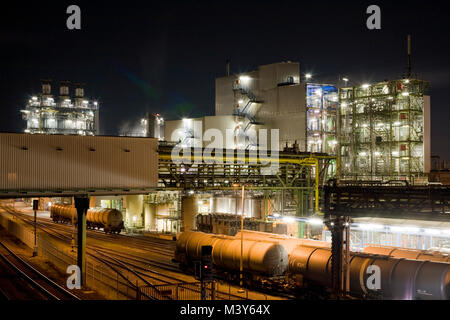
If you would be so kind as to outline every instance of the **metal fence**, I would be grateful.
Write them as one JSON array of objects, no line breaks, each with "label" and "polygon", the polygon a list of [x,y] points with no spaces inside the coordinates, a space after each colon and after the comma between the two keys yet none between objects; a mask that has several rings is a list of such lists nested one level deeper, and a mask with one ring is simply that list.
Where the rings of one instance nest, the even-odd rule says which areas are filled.
[{"label": "metal fence", "polygon": [[[148,299],[149,296],[157,300],[201,300],[201,282],[193,282],[191,283],[179,283],[163,285],[156,285],[152,287],[148,286],[143,286],[139,287],[140,295],[141,293],[140,299]],[[205,282],[205,300],[216,300],[215,286],[215,282]]]},{"label": "metal fence", "polygon": [[[118,272],[109,266],[90,257],[87,257],[86,264],[86,278],[85,286],[95,291],[107,299],[135,299],[139,296],[138,283],[132,283],[133,276],[128,270]],[[67,247],[61,246],[42,235],[37,235],[37,251],[38,257],[44,258],[62,273],[66,274],[68,266],[77,264],[76,252]],[[0,224],[6,229],[8,233],[20,240],[29,247],[33,249],[34,245],[34,232],[19,222],[20,221],[11,214],[0,214]]]}]

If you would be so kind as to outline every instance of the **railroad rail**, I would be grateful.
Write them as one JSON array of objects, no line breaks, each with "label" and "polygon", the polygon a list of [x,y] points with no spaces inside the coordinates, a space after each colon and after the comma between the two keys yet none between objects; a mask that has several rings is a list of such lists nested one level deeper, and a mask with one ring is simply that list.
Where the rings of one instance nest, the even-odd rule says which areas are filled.
[{"label": "railroad rail", "polygon": [[[80,300],[80,298],[58,284],[40,272],[25,261],[16,254],[7,246],[4,243],[0,242],[0,258],[19,274],[33,287],[38,291],[39,291],[44,298],[50,300]],[[3,292],[1,293],[7,297],[7,293]]]}]

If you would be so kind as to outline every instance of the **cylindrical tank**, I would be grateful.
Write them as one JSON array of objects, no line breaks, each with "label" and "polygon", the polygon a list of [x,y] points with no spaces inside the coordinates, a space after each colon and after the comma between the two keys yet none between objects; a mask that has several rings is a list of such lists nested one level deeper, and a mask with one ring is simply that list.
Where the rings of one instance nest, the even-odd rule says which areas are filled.
[{"label": "cylindrical tank", "polygon": [[[284,235],[257,231],[247,230],[243,231],[245,241],[246,240],[261,240],[268,241],[277,242],[284,246],[288,253],[289,256],[295,248],[300,245],[305,246],[309,246],[325,248],[330,248],[331,244],[328,242],[316,240],[308,239],[301,239]],[[240,239],[240,230],[235,236],[236,239]]]},{"label": "cylindrical tank", "polygon": [[[90,208],[87,212],[86,218],[87,226],[92,227],[104,228],[104,232],[119,232],[123,227],[123,217],[121,212],[115,209],[97,208]],[[76,209],[70,205],[58,204],[53,204],[50,210],[51,218],[56,222],[72,222],[72,216],[75,224],[77,221],[77,213]]]},{"label": "cylindrical tank", "polygon": [[[216,214],[223,214],[242,215],[241,197],[213,197],[211,200],[211,213]],[[262,199],[253,199],[244,199],[244,213],[245,217],[261,219],[262,205]]]},{"label": "cylindrical tank", "polygon": [[[359,295],[374,293],[367,285],[368,279],[374,272],[369,272],[368,266],[377,266],[380,270],[380,291],[384,299],[405,300],[411,299],[446,300],[450,299],[450,264],[440,262],[415,260],[402,258],[395,258],[384,255],[377,255],[352,253],[350,263],[350,289],[352,293]],[[289,260],[289,273],[294,274],[302,274],[304,278],[317,284],[331,286],[331,250],[326,248],[316,248],[304,246],[298,246],[291,254]]]},{"label": "cylindrical tank", "polygon": [[408,249],[393,247],[378,247],[370,246],[363,249],[362,252],[366,253],[386,255],[393,257],[400,258],[404,258],[420,260],[425,260],[443,262],[450,262],[450,255],[436,252],[431,252],[423,250]]},{"label": "cylindrical tank", "polygon": [[[185,232],[178,237],[176,248],[176,257],[184,257],[188,261],[193,261],[200,260],[201,256],[201,247],[205,245],[210,245],[213,247],[212,252],[212,256],[214,264],[221,268],[238,271],[240,266],[241,241],[233,237],[208,234],[197,232]],[[287,270],[288,258],[287,251],[282,245],[273,242],[258,240],[245,240],[243,247],[243,266],[246,271],[253,271],[265,274],[271,276],[283,274]]]},{"label": "cylindrical tank", "polygon": [[117,210],[113,209],[97,208],[90,208],[87,212],[86,220],[92,224],[109,228],[116,228],[121,225],[123,221],[123,217],[121,212]]}]

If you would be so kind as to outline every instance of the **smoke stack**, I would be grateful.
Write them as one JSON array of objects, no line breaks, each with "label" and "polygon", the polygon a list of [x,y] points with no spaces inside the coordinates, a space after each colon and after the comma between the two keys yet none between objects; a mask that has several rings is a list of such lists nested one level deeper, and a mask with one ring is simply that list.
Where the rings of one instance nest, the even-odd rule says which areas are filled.
[{"label": "smoke stack", "polygon": [[230,61],[228,58],[226,61],[226,76],[230,76]]},{"label": "smoke stack", "polygon": [[83,85],[81,83],[77,83],[76,85],[75,83],[75,97],[78,98],[83,98],[84,96],[84,92]]},{"label": "smoke stack", "polygon": [[41,81],[42,85],[42,94],[45,95],[51,95],[51,80],[43,80]]},{"label": "smoke stack", "polygon": [[69,82],[67,81],[61,81],[60,84],[60,96],[65,96],[63,97],[69,96]]},{"label": "smoke stack", "polygon": [[408,65],[407,77],[410,78],[411,76],[411,71],[412,67],[411,64],[411,35],[408,35],[407,40],[407,50],[408,56],[407,67]]}]

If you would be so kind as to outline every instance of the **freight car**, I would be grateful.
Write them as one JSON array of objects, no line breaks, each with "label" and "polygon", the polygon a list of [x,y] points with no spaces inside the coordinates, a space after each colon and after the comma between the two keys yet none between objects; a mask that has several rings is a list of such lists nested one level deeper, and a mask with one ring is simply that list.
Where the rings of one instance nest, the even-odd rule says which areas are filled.
[{"label": "freight car", "polygon": [[[450,299],[450,263],[390,257],[386,255],[361,253],[351,253],[350,268],[350,290],[353,296],[361,298],[375,296],[387,299],[441,299],[446,300]],[[268,277],[283,274],[286,281],[286,286],[293,284],[303,287],[319,287],[327,288],[331,287],[331,251],[327,244],[319,242],[316,247],[313,242],[308,241],[304,242],[282,236],[244,231],[244,268],[248,275],[257,274]],[[235,271],[239,270],[240,248],[240,234],[233,237],[207,234],[199,232],[185,232],[178,237],[176,249],[175,259],[184,265],[200,260],[201,246],[210,244],[213,248],[213,263],[220,269]],[[381,288],[372,290],[368,285],[368,279],[371,275],[370,266],[379,267],[380,272]]]},{"label": "freight car", "polygon": [[[178,237],[176,245],[175,258],[174,260],[180,262],[180,266],[184,269],[193,267],[193,262],[201,260],[201,247],[205,245],[210,245],[213,247],[212,258],[215,267],[224,271],[230,271],[224,273],[230,280],[235,279],[240,268],[240,253],[241,243],[239,239],[229,236],[211,234],[207,234],[200,232],[184,232]],[[273,278],[285,274],[288,266],[288,255],[286,250],[282,245],[270,241],[252,240],[246,240],[243,246],[243,264],[244,270],[249,271],[246,275],[246,280],[252,283],[259,280]]]},{"label": "freight car", "polygon": [[364,253],[378,254],[385,255],[397,258],[403,258],[419,260],[425,260],[441,262],[446,262],[450,263],[450,255],[445,253],[436,252],[424,250],[408,249],[393,247],[374,246],[365,247],[362,251]]},{"label": "freight car", "polygon": [[[98,229],[103,228],[105,233],[120,233],[124,226],[122,213],[115,209],[95,208],[91,208],[87,210],[86,223],[86,227],[90,229]],[[75,208],[69,205],[59,204],[52,204],[50,211],[50,216],[54,222],[67,223],[72,223],[72,217],[75,224],[77,220],[77,213]]]}]

